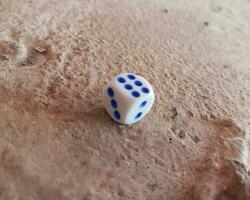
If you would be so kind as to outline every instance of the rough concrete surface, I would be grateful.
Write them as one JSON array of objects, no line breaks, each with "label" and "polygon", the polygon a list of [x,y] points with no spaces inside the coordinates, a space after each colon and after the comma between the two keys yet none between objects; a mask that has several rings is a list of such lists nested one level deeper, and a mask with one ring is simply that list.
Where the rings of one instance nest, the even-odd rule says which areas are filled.
[{"label": "rough concrete surface", "polygon": [[[0,200],[7,200],[129,200],[250,200],[250,29],[250,0],[244,0],[117,0],[0,0]],[[105,113],[102,103],[102,91],[106,83],[121,72],[134,72],[146,78],[152,83],[156,96],[156,101],[151,112],[141,121],[129,127],[117,124]]]}]

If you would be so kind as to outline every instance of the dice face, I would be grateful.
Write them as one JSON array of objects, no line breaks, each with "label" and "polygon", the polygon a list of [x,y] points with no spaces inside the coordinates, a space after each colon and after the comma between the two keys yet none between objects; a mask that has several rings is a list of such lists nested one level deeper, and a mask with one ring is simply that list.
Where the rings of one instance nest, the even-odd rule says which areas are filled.
[{"label": "dice face", "polygon": [[142,119],[150,110],[154,102],[155,97],[154,92],[149,82],[142,77],[131,73],[124,73],[115,77],[107,86],[104,91],[104,104],[105,108],[108,113],[113,119],[119,123],[124,124],[132,124]]}]

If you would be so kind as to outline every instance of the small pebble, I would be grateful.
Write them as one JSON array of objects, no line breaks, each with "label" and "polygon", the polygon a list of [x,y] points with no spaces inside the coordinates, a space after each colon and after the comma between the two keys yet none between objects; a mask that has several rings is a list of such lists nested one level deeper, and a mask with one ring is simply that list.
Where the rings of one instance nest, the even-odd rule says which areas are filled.
[{"label": "small pebble", "polygon": [[179,135],[179,136],[181,139],[185,138],[186,135],[185,134],[183,130],[180,130]]},{"label": "small pebble", "polygon": [[40,53],[44,53],[48,50],[47,49],[40,47],[36,47],[36,49],[35,50]]}]

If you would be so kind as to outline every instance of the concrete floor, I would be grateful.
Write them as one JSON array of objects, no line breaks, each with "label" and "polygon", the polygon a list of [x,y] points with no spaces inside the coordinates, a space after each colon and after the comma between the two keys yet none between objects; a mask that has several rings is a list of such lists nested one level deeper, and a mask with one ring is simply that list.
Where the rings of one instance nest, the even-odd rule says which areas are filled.
[{"label": "concrete floor", "polygon": [[[59,0],[0,0],[0,200],[120,200],[245,200],[250,199],[250,155],[250,4],[250,0],[220,0],[216,1],[186,0]],[[131,126],[118,125],[105,113],[102,103],[102,92],[106,83],[121,72],[133,72],[145,77],[153,86],[156,96],[156,101],[151,112],[141,121]],[[173,119],[173,107],[178,108],[179,114]]]}]

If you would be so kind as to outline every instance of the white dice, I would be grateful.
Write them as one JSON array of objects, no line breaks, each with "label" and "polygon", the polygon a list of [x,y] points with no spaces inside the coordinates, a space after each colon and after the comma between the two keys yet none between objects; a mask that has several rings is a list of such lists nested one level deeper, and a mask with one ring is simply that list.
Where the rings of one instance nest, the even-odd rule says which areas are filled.
[{"label": "white dice", "polygon": [[153,89],[147,80],[140,76],[136,75],[132,73],[124,73],[115,77],[107,86],[104,91],[104,105],[106,110],[111,117],[117,122],[123,124],[132,124],[142,119],[150,110],[154,102],[155,98]]}]

